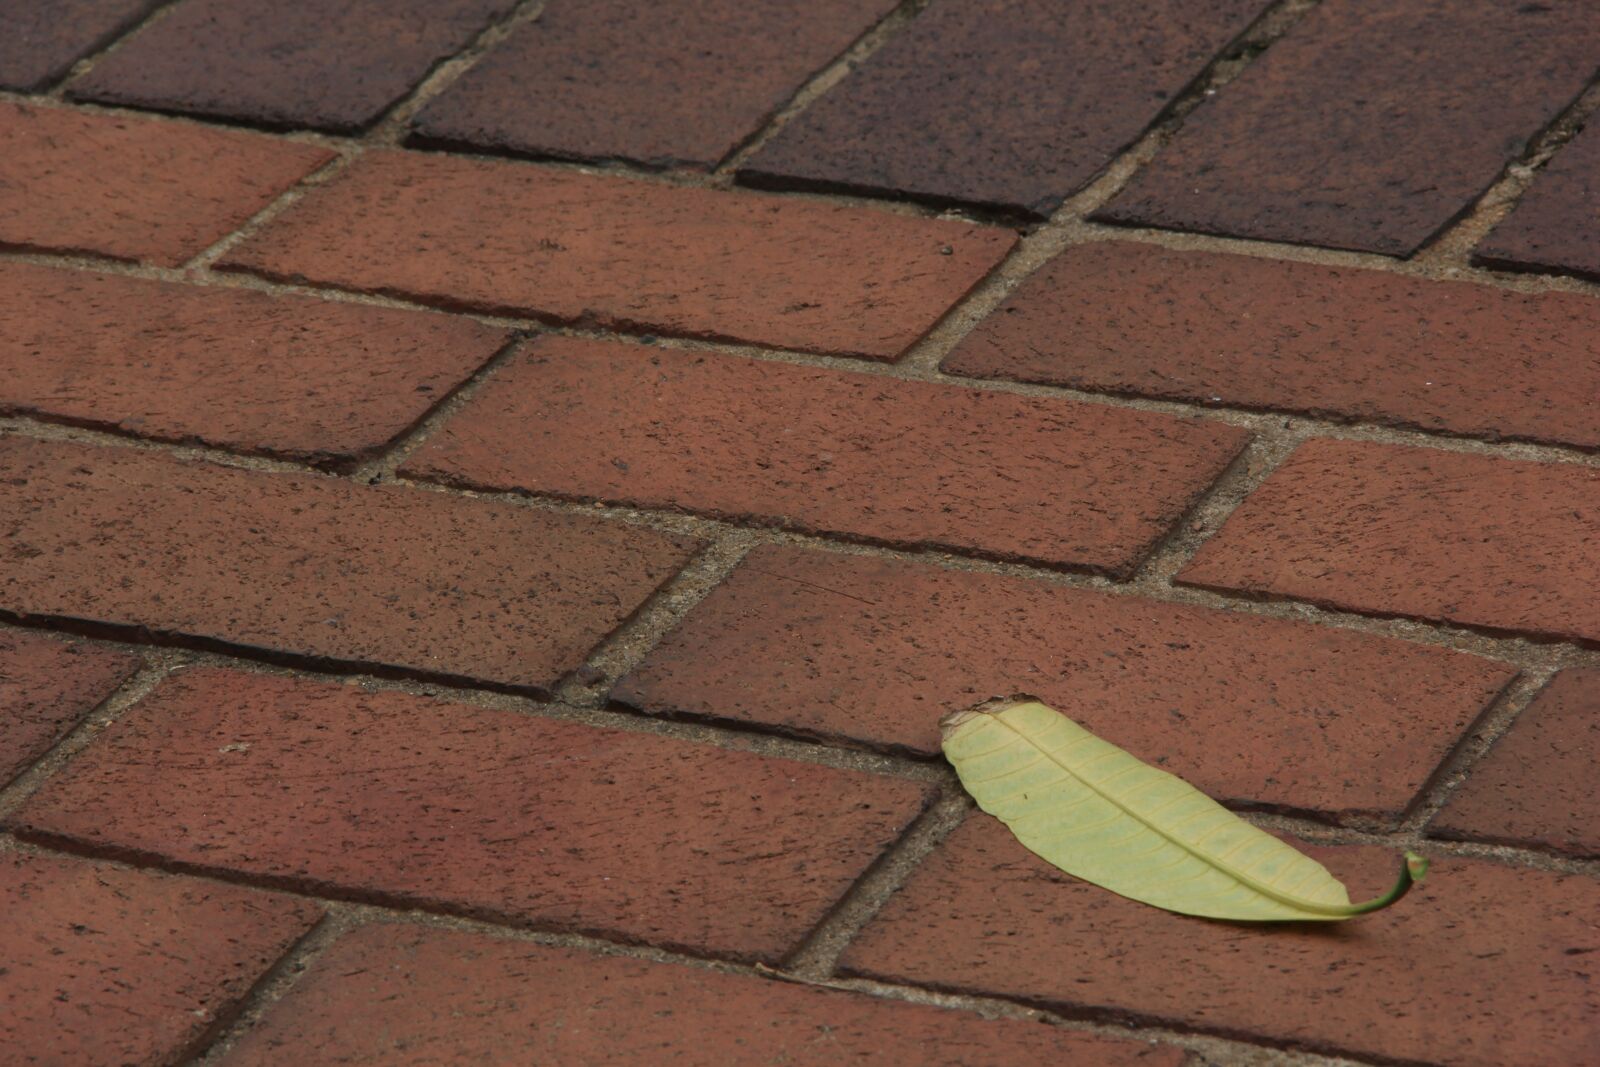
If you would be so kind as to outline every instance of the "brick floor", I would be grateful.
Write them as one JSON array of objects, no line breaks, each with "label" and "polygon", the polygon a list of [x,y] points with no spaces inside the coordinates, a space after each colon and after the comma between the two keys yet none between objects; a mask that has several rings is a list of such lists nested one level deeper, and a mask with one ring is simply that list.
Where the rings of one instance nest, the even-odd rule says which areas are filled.
[{"label": "brick floor", "polygon": [[[1283,1064],[1576,1065],[1600,1042],[1600,794],[1593,772],[1600,652],[1600,305],[1591,188],[1600,25],[1588,0],[1321,0],[1050,4],[1042,0],[741,2],[22,0],[0,6],[0,922],[0,1062],[97,1064],[494,1062]],[[1433,859],[1429,881],[1394,909],[1320,930],[1203,923],[1128,902],[1046,867],[967,801],[937,747],[943,713],[1017,691],[1035,694],[1325,860],[1360,898],[1386,888],[1405,848]]]}]

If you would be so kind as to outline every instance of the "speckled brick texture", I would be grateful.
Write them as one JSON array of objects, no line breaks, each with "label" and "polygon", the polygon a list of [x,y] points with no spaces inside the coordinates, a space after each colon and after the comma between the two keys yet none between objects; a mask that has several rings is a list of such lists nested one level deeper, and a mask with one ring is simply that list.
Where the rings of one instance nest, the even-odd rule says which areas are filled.
[{"label": "speckled brick texture", "polygon": [[433,66],[465,48],[481,31],[513,9],[515,0],[279,0],[265,5],[249,0],[188,0],[127,42],[70,85],[71,97],[114,104],[227,117],[263,125],[350,131],[368,126],[426,76]]},{"label": "speckled brick texture", "polygon": [[1584,858],[1600,858],[1600,782],[1595,773],[1595,761],[1600,755],[1600,669],[1565,670],[1556,676],[1479,763],[1428,826],[1434,836],[1552,849]]},{"label": "speckled brick texture", "polygon": [[550,0],[533,23],[522,28],[422,111],[414,125],[414,139],[424,143],[541,156],[584,159],[620,158],[657,166],[713,167],[764,124],[804,83],[895,7],[894,0],[782,0],[753,4],[743,0],[662,0],[644,5],[630,0]]},{"label": "speckled brick texture", "polygon": [[973,0],[934,5],[782,130],[741,169],[741,181],[773,187],[823,188],[966,203],[1042,216],[1094,177],[1139,135],[1266,6],[1261,0],[1171,0],[1133,5],[1107,0],[1063,5],[1048,0]]},{"label": "speckled brick texture", "polygon": [[1592,280],[1600,277],[1600,223],[1596,219],[1596,207],[1600,200],[1600,126],[1592,122],[1552,159],[1510,213],[1480,244],[1474,254],[1474,262],[1489,267],[1511,270],[1572,274]]},{"label": "speckled brick texture", "polygon": [[[872,861],[904,831],[927,799],[928,786],[664,738],[313,681],[212,669],[178,674],[112,726],[90,750],[33,796],[8,824],[22,832],[348,896],[393,900],[556,930],[577,930],[740,957],[776,960],[792,949]],[[237,818],[242,796],[250,796],[250,819]]]},{"label": "speckled brick texture", "polygon": [[91,114],[71,109],[0,101],[0,249],[96,254],[122,260],[145,260],[161,266],[180,266],[240,226],[301,179],[335,157],[329,149],[242,133],[119,115]]},{"label": "speckled brick texture", "polygon": [[158,0],[8,0],[0,9],[0,88],[25,91],[41,89],[65,76],[76,61],[112,42],[158,4]]},{"label": "speckled brick texture", "polygon": [[321,466],[346,467],[377,452],[413,426],[511,339],[509,332],[439,315],[211,287],[205,288],[11,263],[0,265],[0,287],[8,296],[0,312],[0,411],[177,442],[198,442],[244,452],[292,458]]},{"label": "speckled brick texture", "polygon": [[9,536],[0,546],[0,610],[275,654],[535,689],[550,688],[682,565],[694,545],[640,528],[388,486],[368,486],[308,475],[266,473],[184,461],[146,451],[0,437],[0,513],[8,516]]},{"label": "speckled brick texture", "polygon": [[617,687],[616,699],[652,713],[719,719],[932,756],[939,752],[939,717],[997,695],[1026,692],[1039,696],[1098,733],[1223,798],[1281,808],[1390,819],[1403,810],[1474,719],[1513,675],[1504,665],[1348,631],[906,563],[780,547],[757,550]]},{"label": "speckled brick texture", "polygon": [[[675,509],[883,542],[934,547],[1127,573],[1244,446],[1247,435],[1232,428],[1142,413],[650,346],[548,338],[501,371],[403,468],[406,474],[460,484]],[[560,447],[580,434],[592,444],[583,450]]]},{"label": "speckled brick texture", "polygon": [[1308,414],[1479,437],[1600,448],[1600,420],[1594,416],[1600,386],[1600,308],[1589,295],[1515,292],[1485,285],[1435,281],[1390,273],[1246,256],[1176,251],[1153,245],[1111,241],[1072,247],[1037,272],[959,344],[942,365],[946,373],[1059,385],[1098,392]]},{"label": "speckled brick texture", "polygon": [[318,1061],[367,1066],[508,1062],[507,1049],[515,1048],[520,1061],[551,1065],[772,1063],[804,1067],[829,1067],[844,1062],[902,1061],[908,1055],[931,1067],[974,1067],[997,1063],[1025,1065],[1092,1064],[1098,1067],[1180,1067],[1183,1051],[1095,1036],[1022,1020],[984,1020],[937,1008],[760,979],[702,968],[614,957],[476,935],[393,925],[371,925],[347,934],[313,964],[305,978],[222,1062],[228,1067]]},{"label": "speckled brick texture", "polygon": [[8,627],[0,630],[0,788],[39,757],[138,670],[141,660],[129,652],[65,640]]},{"label": "speckled brick texture", "polygon": [[16,1064],[113,1064],[155,1067],[187,1059],[237,1010],[243,997],[266,971],[321,915],[313,903],[212,882],[129,870],[75,859],[9,853],[0,855],[0,1001],[0,1059]]},{"label": "speckled brick texture", "polygon": [[[1446,1063],[1477,1067],[1529,1067],[1584,1062],[1600,1038],[1600,984],[1594,981],[1600,887],[1592,878],[1511,868],[1471,859],[1440,859],[1428,883],[1402,905],[1338,927],[1229,924],[1164,913],[1072,879],[1035,858],[990,817],[976,814],[946,840],[845,952],[844,973],[1007,997],[1123,1019],[1142,1020],[1393,1062]],[[1302,846],[1330,867],[1358,900],[1379,894],[1393,879],[1399,856],[1380,848]]]},{"label": "speckled brick texture", "polygon": [[1098,217],[1117,222],[1408,256],[1476,200],[1589,83],[1600,51],[1600,21],[1584,3],[1506,3],[1501,0],[1423,0],[1399,5],[1385,0],[1334,0],[1313,10],[1255,63],[1186,119],[1182,130]]},{"label": "speckled brick texture", "polygon": [[892,360],[921,337],[1009,251],[1017,237],[998,228],[896,215],[840,204],[669,185],[568,171],[401,152],[373,152],[223,257],[223,267],[356,290],[400,294],[435,305],[530,315],[566,323],[735,340],[833,354]]},{"label": "speckled brick texture", "polygon": [[1179,574],[1180,582],[1260,596],[1292,597],[1353,611],[1418,617],[1462,625],[1600,642],[1600,554],[1595,551],[1600,519],[1600,470],[1579,464],[1545,464],[1441,450],[1350,441],[1316,440],[1303,445],[1237,510]]}]

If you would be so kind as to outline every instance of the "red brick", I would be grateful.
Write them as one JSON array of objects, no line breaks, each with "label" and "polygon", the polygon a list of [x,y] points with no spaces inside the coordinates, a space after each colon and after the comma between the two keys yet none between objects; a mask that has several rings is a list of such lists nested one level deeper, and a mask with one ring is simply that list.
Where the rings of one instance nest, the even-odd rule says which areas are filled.
[{"label": "red brick", "polygon": [[1600,857],[1600,783],[1593,770],[1600,751],[1600,669],[1561,672],[1515,721],[1511,729],[1470,772],[1466,780],[1430,824],[1430,833],[1443,837],[1488,840],[1492,842],[1554,849],[1584,857]]},{"label": "red brick", "polygon": [[1441,282],[1380,272],[1232,255],[1172,251],[1143,243],[1107,242],[1071,248],[1023,284],[998,312],[982,322],[943,363],[946,373],[1063,385],[1089,390],[1322,415],[1498,439],[1508,438],[1600,449],[1600,423],[1593,411],[1600,393],[1600,304],[1589,297],[1560,293],[1526,294],[1481,285]]},{"label": "red brick", "polygon": [[514,8],[514,0],[297,0],[263,5],[252,0],[186,0],[103,59],[69,87],[69,96],[123,105],[237,118],[259,124],[352,131],[368,126],[423,79],[435,65],[467,47],[481,31]]},{"label": "red brick", "polygon": [[191,441],[345,468],[386,448],[510,340],[510,334],[462,318],[211,287],[203,288],[17,264],[0,264],[0,282],[11,299],[0,313],[0,410],[171,441]]},{"label": "red brick", "polygon": [[651,713],[755,723],[793,733],[936,756],[939,717],[995,695],[1032,692],[1111,740],[1224,798],[1329,813],[1392,816],[1404,810],[1465,730],[1515,673],[1508,667],[1465,655],[1349,631],[906,563],[780,547],[759,548],[619,685],[614,698]]},{"label": "red brick", "polygon": [[[1595,982],[1600,883],[1581,876],[1515,869],[1480,861],[1437,858],[1428,882],[1396,907],[1337,926],[1218,923],[1159,911],[1071,878],[1031,855],[995,819],[975,815],[938,849],[850,946],[841,964],[845,973],[1008,997],[1067,1008],[1396,1062],[1513,1067],[1588,1062],[1600,1041],[1600,982]],[[1348,884],[1355,900],[1378,894],[1392,882],[1399,858],[1384,848],[1307,848]]]},{"label": "red brick", "polygon": [[741,957],[775,958],[791,950],[923,806],[928,786],[664,738],[293,678],[203,668],[178,675],[125,715],[30,799],[11,821],[21,832],[347,896],[393,901],[551,929],[584,931]]},{"label": "red brick", "polygon": [[24,91],[41,89],[64,76],[76,61],[108,44],[141,19],[158,0],[9,0],[0,7],[0,87]]},{"label": "red brick", "polygon": [[0,787],[26,768],[139,669],[140,659],[136,655],[7,628],[0,631]]},{"label": "red brick", "polygon": [[271,474],[185,461],[149,452],[14,438],[0,438],[0,511],[12,524],[0,546],[0,611],[130,628],[168,640],[257,650],[376,670],[389,669],[539,690],[550,687],[682,565],[693,545],[640,528],[391,486],[371,487],[318,476]]},{"label": "red brick", "polygon": [[674,509],[888,543],[935,547],[1128,573],[1234,458],[1247,435],[1229,426],[1056,399],[1041,399],[704,353],[572,338],[545,338],[502,371],[405,466],[405,473],[467,485]]},{"label": "red brick", "polygon": [[1318,439],[1301,446],[1228,520],[1178,577],[1185,583],[1261,596],[1293,597],[1344,610],[1411,617],[1569,639],[1600,640],[1600,557],[1595,550],[1595,530],[1600,527],[1600,470],[1575,464],[1543,464],[1431,449]]},{"label": "red brick", "polygon": [[0,248],[95,254],[178,267],[241,225],[292,185],[334,157],[328,149],[256,135],[171,122],[81,112],[64,108],[0,102]]},{"label": "red brick", "polygon": [[224,256],[223,267],[359,290],[397,294],[429,303],[540,317],[551,321],[744,341],[814,351],[892,360],[916,341],[1009,251],[1017,237],[1009,231],[812,201],[677,186],[508,163],[399,152],[373,152]]},{"label": "red brick", "polygon": [[919,1065],[1031,1064],[1175,1067],[1184,1061],[1181,1049],[1114,1040],[1023,1020],[988,1020],[956,1011],[675,964],[612,956],[472,934],[403,925],[368,925],[346,935],[313,962],[306,974],[221,1061],[229,1067],[321,1061],[345,1064],[533,1063],[544,1065],[779,1063],[796,1067],[830,1067],[845,1062],[904,1062],[911,1048]]},{"label": "red brick", "polygon": [[1186,119],[1182,130],[1097,217],[1126,223],[1408,256],[1473,203],[1588,84],[1600,50],[1600,19],[1582,2],[1508,3],[1503,0],[1342,0],[1319,5],[1236,79]]},{"label": "red brick", "polygon": [[321,915],[315,904],[221,884],[110,867],[82,860],[13,854],[0,855],[0,1003],[0,1058],[11,1064],[168,1064],[187,1058],[234,1011],[251,986]]},{"label": "red brick", "polygon": [[931,6],[838,85],[797,115],[739,171],[741,180],[776,187],[820,188],[908,196],[938,203],[965,202],[1037,216],[1047,214],[1106,167],[1266,6],[1259,0],[1159,0],[1135,4],[1057,2],[1053,0],[968,0]]},{"label": "red brick", "polygon": [[421,140],[429,143],[570,158],[624,158],[661,166],[682,164],[709,169],[759,129],[805,82],[896,6],[893,0],[789,0],[752,5],[743,0],[681,0],[643,4],[628,0],[560,0],[547,4],[535,21],[498,46],[422,111],[415,124]]},{"label": "red brick", "polygon": [[1600,223],[1596,219],[1595,205],[1600,202],[1600,126],[1592,123],[1555,157],[1520,200],[1509,217],[1492,231],[1473,255],[1477,264],[1512,270],[1548,271],[1573,274],[1592,279],[1600,278]]}]

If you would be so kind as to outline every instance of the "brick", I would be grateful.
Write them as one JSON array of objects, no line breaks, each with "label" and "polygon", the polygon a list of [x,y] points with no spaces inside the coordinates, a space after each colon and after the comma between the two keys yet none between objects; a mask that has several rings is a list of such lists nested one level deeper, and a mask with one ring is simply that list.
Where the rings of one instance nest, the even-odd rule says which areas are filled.
[{"label": "brick", "polygon": [[[1033,1003],[1101,1013],[1381,1060],[1509,1067],[1585,1062],[1600,1037],[1600,983],[1593,983],[1600,884],[1588,878],[1436,856],[1428,882],[1398,906],[1339,926],[1219,923],[1161,912],[1071,878],[1028,853],[995,819],[974,815],[943,843],[846,951],[841,967],[845,974],[1023,999]],[[1353,900],[1375,896],[1392,882],[1398,857],[1384,848],[1306,848],[1349,885]]]},{"label": "brick", "polygon": [[1179,1067],[1183,1050],[1105,1038],[1023,1020],[988,1019],[940,1008],[670,963],[612,956],[453,931],[391,924],[363,926],[344,936],[311,964],[306,974],[221,1061],[227,1067],[318,1061],[353,1065],[524,1062],[554,1065],[764,1063],[826,1067],[845,1062],[902,1061],[908,1048],[922,1064],[1094,1064],[1109,1067]]},{"label": "brick", "polygon": [[395,293],[428,303],[539,317],[556,322],[737,340],[805,350],[886,359],[898,357],[995,266],[1017,240],[1009,231],[825,203],[678,186],[512,164],[400,152],[373,152],[225,255],[223,267],[365,291]]},{"label": "brick", "polygon": [[50,747],[139,669],[140,659],[135,655],[8,628],[0,631],[0,788],[43,755]]},{"label": "brick", "polygon": [[759,548],[618,686],[613,699],[651,713],[750,723],[790,733],[931,756],[939,754],[938,718],[998,694],[1032,692],[1114,742],[1228,800],[1324,813],[1392,818],[1406,808],[1464,732],[1515,674],[1509,667],[1465,655],[1350,631],[1050,585],[1024,579],[775,546]]},{"label": "brick", "polygon": [[1600,669],[1562,671],[1515,721],[1511,729],[1475,766],[1428,828],[1436,836],[1553,849],[1586,858],[1600,857],[1600,786],[1594,774],[1595,757],[1600,751]]},{"label": "brick", "polygon": [[76,61],[108,45],[142,18],[158,0],[8,0],[0,9],[0,88],[24,91],[41,89],[65,76]]},{"label": "brick", "polygon": [[7,1063],[160,1065],[187,1059],[233,1014],[252,985],[321,915],[315,904],[216,883],[117,868],[75,859],[9,853],[0,856],[0,993],[0,1045]]},{"label": "brick", "polygon": [[245,133],[167,122],[0,101],[0,248],[101,255],[124,260],[146,260],[163,266],[180,266],[241,225],[292,185],[333,158],[333,153],[323,148]]},{"label": "brick", "polygon": [[99,62],[68,88],[70,97],[116,104],[227,117],[275,127],[311,127],[347,132],[367,127],[420,82],[434,65],[465,48],[483,30],[512,9],[515,0],[302,0],[264,5],[248,0],[188,0]]},{"label": "brick", "polygon": [[1600,640],[1600,564],[1593,535],[1600,521],[1600,469],[1571,464],[1542,464],[1438,450],[1323,439],[1303,444],[1228,520],[1178,576],[1185,583],[1261,596],[1292,597],[1343,610],[1409,617],[1569,639]]},{"label": "brick", "polygon": [[[202,669],[179,674],[120,719],[11,818],[20,832],[346,896],[395,902],[564,931],[578,931],[747,958],[777,958],[794,947],[922,807],[932,786],[630,732],[280,676]],[[248,818],[240,818],[239,797],[251,797]]]},{"label": "brick", "polygon": [[[935,547],[1128,573],[1237,454],[1247,435],[1232,427],[1057,399],[1039,399],[698,352],[574,338],[546,338],[505,367],[403,467],[406,474],[458,484],[674,509],[888,543]],[[565,446],[581,437],[584,449]]]},{"label": "brick", "polygon": [[170,441],[191,441],[344,469],[379,452],[410,428],[510,340],[511,334],[466,319],[241,290],[204,288],[11,263],[0,265],[0,283],[10,298],[0,313],[0,411]]},{"label": "brick", "polygon": [[1183,129],[1097,217],[1107,221],[1408,256],[1473,203],[1589,82],[1600,48],[1600,22],[1583,2],[1509,4],[1498,0],[1424,0],[1400,5],[1384,0],[1344,0],[1320,5],[1230,84],[1186,119]]},{"label": "brick", "polygon": [[1472,257],[1477,264],[1501,269],[1566,273],[1592,279],[1600,278],[1600,224],[1595,221],[1595,205],[1600,202],[1600,180],[1595,177],[1600,165],[1600,124],[1587,127],[1539,174],[1508,217],[1491,232]]},{"label": "brick", "polygon": [[629,0],[555,0],[533,22],[496,47],[418,115],[414,139],[424,143],[553,157],[588,159],[622,158],[658,166],[685,165],[709,169],[755,133],[805,82],[896,6],[892,0],[816,0],[752,5],[739,0],[680,0],[640,5]]},{"label": "brick", "polygon": [[392,486],[368,486],[312,475],[272,474],[186,461],[145,451],[12,438],[0,439],[0,513],[10,517],[9,538],[0,544],[0,610],[16,615],[72,619],[178,642],[293,656],[330,665],[470,680],[505,687],[545,691],[682,565],[694,545],[641,528]]},{"label": "brick", "polygon": [[740,170],[741,181],[780,188],[818,188],[910,197],[940,203],[961,202],[1043,216],[1105,169],[1263,8],[1260,0],[1168,0],[1144,4],[1086,3],[1063,5],[1045,0],[983,0],[931,7],[864,62],[861,68],[802,112]]},{"label": "brick", "polygon": [[1389,273],[1232,255],[1174,251],[1150,245],[1108,241],[1071,248],[1029,279],[944,360],[946,373],[1061,385],[1086,390],[1311,414],[1482,437],[1600,448],[1593,398],[1600,397],[1600,305],[1589,297],[1560,293],[1525,294],[1482,285],[1441,282]]}]

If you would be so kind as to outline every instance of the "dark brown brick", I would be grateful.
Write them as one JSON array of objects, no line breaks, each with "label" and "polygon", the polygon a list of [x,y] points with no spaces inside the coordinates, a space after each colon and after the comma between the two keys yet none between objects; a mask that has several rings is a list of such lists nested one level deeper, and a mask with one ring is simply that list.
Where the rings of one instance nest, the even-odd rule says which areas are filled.
[{"label": "dark brown brick", "polygon": [[419,114],[416,137],[425,142],[542,156],[595,159],[622,158],[657,165],[713,166],[753,133],[815,73],[896,6],[893,0],[783,0],[752,5],[744,0],[663,0],[643,5],[632,0],[551,0],[535,21],[498,46]]},{"label": "dark brown brick", "polygon": [[1474,261],[1481,265],[1512,270],[1543,271],[1572,274],[1591,279],[1600,278],[1600,223],[1597,219],[1600,189],[1600,124],[1592,123],[1539,174],[1508,217],[1493,230],[1475,252]]},{"label": "dark brown brick", "polygon": [[890,543],[940,547],[1127,573],[1232,460],[1247,437],[1234,427],[1058,399],[1039,399],[698,352],[575,338],[545,338],[504,368],[404,466],[405,473],[468,485],[674,509]]},{"label": "dark brown brick", "polygon": [[214,287],[202,288],[12,263],[0,265],[0,283],[9,298],[0,312],[0,411],[172,441],[192,441],[334,466],[348,466],[379,451],[412,426],[510,339],[510,333],[460,318]]},{"label": "dark brown brick", "polygon": [[989,1020],[956,1011],[675,964],[612,956],[459,932],[400,925],[368,925],[342,937],[221,1061],[228,1067],[315,1062],[395,1066],[449,1063],[534,1063],[555,1065],[772,1063],[800,1067],[835,1067],[838,1063],[905,1062],[910,1049],[919,1065],[1026,1064],[1179,1067],[1183,1050],[1112,1039],[1021,1020]]},{"label": "dark brown brick", "polygon": [[558,322],[736,340],[820,352],[893,360],[918,339],[1010,250],[1017,237],[1009,231],[812,201],[706,189],[419,153],[373,152],[224,256],[224,267],[360,290],[400,294],[433,304],[536,316]]},{"label": "dark brown brick", "polygon": [[1178,577],[1185,583],[1258,595],[1291,597],[1346,610],[1412,617],[1569,639],[1600,641],[1600,553],[1595,552],[1595,531],[1600,528],[1600,469],[1575,464],[1527,462],[1440,450],[1323,439],[1303,444],[1228,520]]},{"label": "dark brown brick", "polygon": [[0,630],[0,788],[45,753],[55,742],[140,668],[140,659],[136,655],[8,628]]},{"label": "dark brown brick", "polygon": [[1524,294],[1491,287],[1245,256],[1173,251],[1150,245],[1108,242],[1071,248],[1032,277],[961,343],[942,365],[946,373],[1063,385],[1087,390],[1312,414],[1484,437],[1600,448],[1600,422],[1593,401],[1600,393],[1600,301],[1568,293]]},{"label": "dark brown brick", "polygon": [[1230,84],[1190,116],[1177,136],[1097,217],[1117,222],[1409,256],[1471,204],[1588,83],[1600,52],[1600,20],[1585,0],[1509,4],[1500,0],[1336,0],[1320,5]]},{"label": "dark brown brick", "polygon": [[58,617],[152,633],[158,637],[534,689],[549,688],[681,565],[693,546],[641,528],[392,486],[371,487],[313,475],[272,474],[179,460],[155,452],[0,437],[0,511],[11,525],[0,547],[0,609],[13,614]]},{"label": "dark brown brick", "polygon": [[1553,849],[1584,857],[1600,857],[1600,783],[1595,774],[1595,760],[1600,751],[1600,669],[1562,671],[1518,718],[1509,731],[1475,767],[1428,827],[1433,835]]},{"label": "dark brown brick", "polygon": [[236,229],[295,183],[334,157],[328,149],[251,134],[162,121],[0,101],[0,248],[88,253],[177,267]]},{"label": "dark brown brick", "polygon": [[0,88],[25,91],[41,89],[66,75],[76,61],[108,45],[152,9],[159,0],[7,0],[0,8]]},{"label": "dark brown brick", "polygon": [[264,5],[253,0],[188,0],[97,63],[68,89],[71,97],[124,105],[223,116],[276,127],[312,127],[347,132],[368,126],[426,76],[433,65],[466,47],[489,23],[511,11],[515,0],[282,0]]},{"label": "dark brown brick", "polygon": [[319,918],[319,909],[312,903],[210,882],[121,869],[82,860],[0,853],[0,982],[0,1058],[9,1064],[84,1064],[159,1065],[183,1061],[234,1008],[260,976]]},{"label": "dark brown brick", "polygon": [[921,809],[931,786],[622,731],[274,675],[198,668],[175,676],[129,712],[30,799],[10,822],[22,832],[358,898],[377,898],[551,929],[584,931],[747,958],[776,959],[792,948]]},{"label": "dark brown brick", "polygon": [[974,204],[1043,215],[1092,179],[1148,125],[1265,6],[1260,0],[1166,0],[1128,5],[1105,0],[1064,5],[1046,0],[970,0],[932,6],[836,87],[801,113],[741,170],[741,181],[775,187],[823,188]]},{"label": "dark brown brick", "polygon": [[[1482,861],[1436,858],[1427,883],[1395,908],[1334,926],[1220,923],[1162,912],[1068,877],[1027,852],[996,819],[975,815],[914,872],[909,882],[850,946],[841,964],[845,973],[1005,997],[1132,1018],[1393,1062],[1439,1063],[1472,1067],[1539,1067],[1586,1062],[1600,1040],[1600,989],[1594,916],[1600,912],[1600,884],[1591,878],[1509,868]],[[1387,889],[1398,865],[1397,854],[1378,848],[1307,848],[1347,883],[1355,900]]]},{"label": "dark brown brick", "polygon": [[1515,673],[1510,667],[1464,655],[1349,631],[893,561],[780,547],[760,547],[618,686],[614,698],[648,712],[754,723],[798,734],[937,755],[939,717],[996,695],[1031,692],[1115,742],[1227,799],[1339,815],[1394,816],[1405,809],[1468,726]]}]

